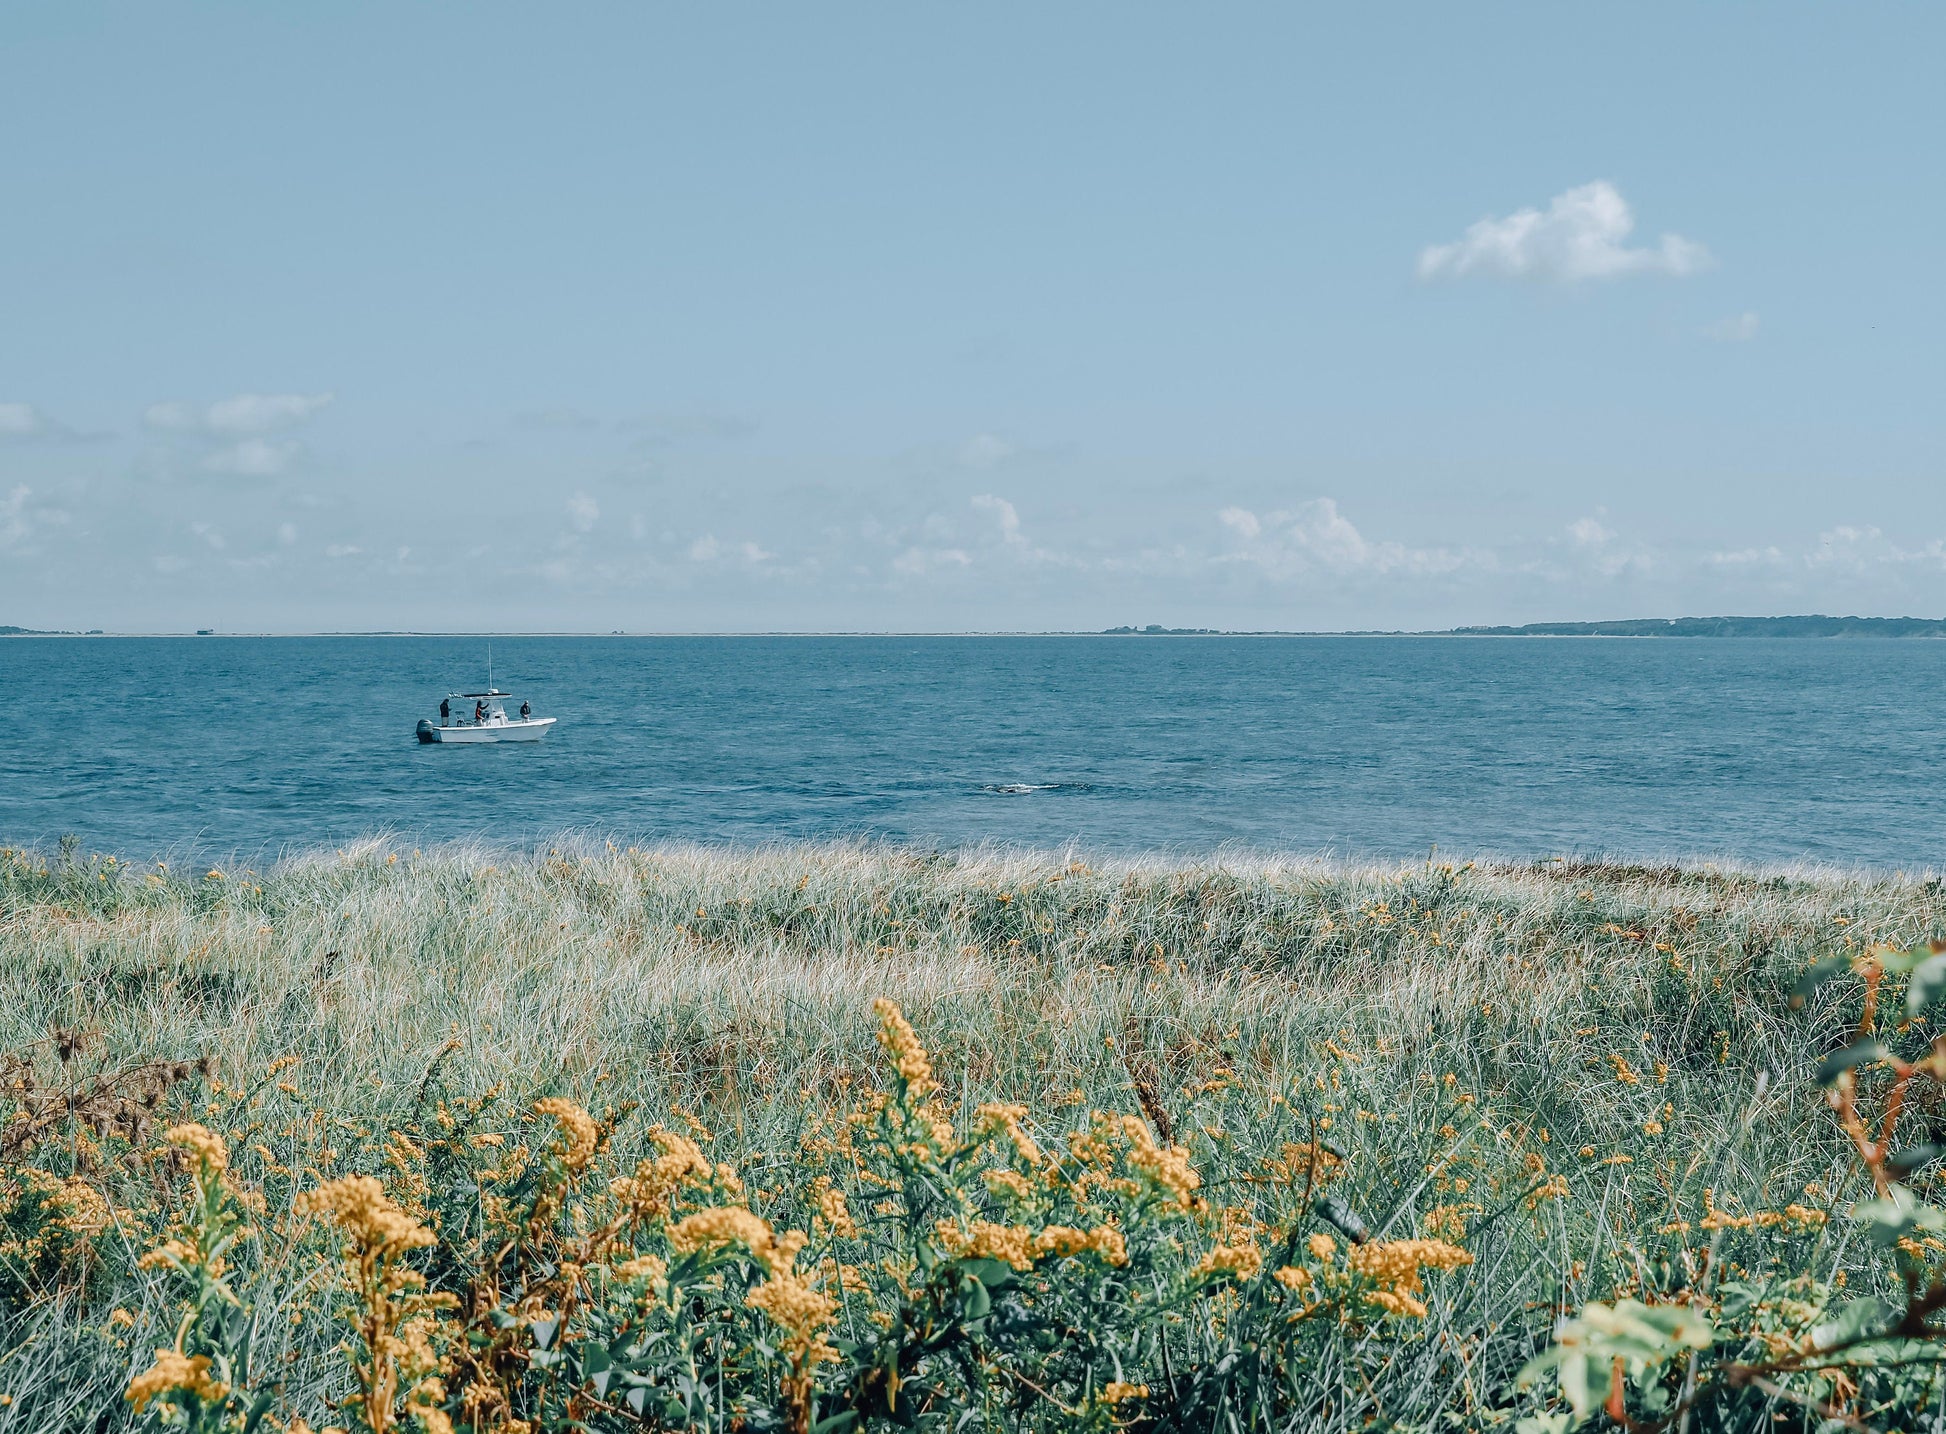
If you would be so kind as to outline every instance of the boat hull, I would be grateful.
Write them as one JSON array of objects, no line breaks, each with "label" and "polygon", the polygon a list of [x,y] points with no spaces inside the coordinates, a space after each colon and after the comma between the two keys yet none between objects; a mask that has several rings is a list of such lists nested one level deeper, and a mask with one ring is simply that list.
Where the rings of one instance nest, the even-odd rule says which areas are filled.
[{"label": "boat hull", "polygon": [[551,717],[475,724],[438,725],[422,718],[416,729],[420,743],[448,743],[479,744],[509,742],[531,742],[540,740],[557,719]]}]

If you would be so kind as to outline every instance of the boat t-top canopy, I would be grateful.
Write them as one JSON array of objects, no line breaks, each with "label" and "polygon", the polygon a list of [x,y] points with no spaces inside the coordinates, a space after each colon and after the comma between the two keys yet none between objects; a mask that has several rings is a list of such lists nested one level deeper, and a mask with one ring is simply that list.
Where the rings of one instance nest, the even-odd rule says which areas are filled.
[{"label": "boat t-top canopy", "polygon": [[513,695],[497,689],[484,692],[453,692],[448,694],[448,699],[458,698],[469,699],[483,699],[506,698]]}]

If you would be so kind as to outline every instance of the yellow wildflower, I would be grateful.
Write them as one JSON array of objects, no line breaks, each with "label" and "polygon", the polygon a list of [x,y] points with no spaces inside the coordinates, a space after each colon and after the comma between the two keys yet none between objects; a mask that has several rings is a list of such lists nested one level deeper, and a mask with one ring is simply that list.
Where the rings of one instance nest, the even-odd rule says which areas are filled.
[{"label": "yellow wildflower", "polygon": [[768,1223],[743,1207],[712,1207],[696,1212],[669,1229],[671,1247],[685,1255],[708,1249],[730,1245],[742,1245],[774,1274],[787,1272],[808,1238],[802,1231],[788,1231],[780,1235],[774,1233]]},{"label": "yellow wildflower", "polygon": [[610,1191],[629,1206],[638,1219],[661,1212],[668,1196],[687,1185],[706,1182],[712,1174],[710,1164],[694,1141],[658,1125],[649,1130],[650,1137],[663,1152],[659,1157],[641,1160],[632,1177],[624,1177],[611,1182]]},{"label": "yellow wildflower", "polygon": [[975,1220],[964,1230],[952,1219],[942,1219],[935,1224],[935,1237],[952,1258],[990,1258],[1000,1260],[1023,1272],[1032,1269],[1036,1256],[1034,1234],[1024,1227],[1001,1225],[991,1221]]},{"label": "yellow wildflower", "polygon": [[[408,1250],[436,1244],[433,1233],[385,1194],[377,1179],[362,1174],[338,1178],[298,1197],[298,1212],[328,1216],[374,1259],[389,1261]],[[403,1270],[392,1277],[399,1289],[408,1281]]]},{"label": "yellow wildflower", "polygon": [[1111,1226],[1104,1225],[1085,1231],[1072,1227],[1055,1225],[1044,1228],[1034,1238],[1034,1248],[1037,1254],[1065,1258],[1092,1252],[1109,1265],[1120,1266],[1127,1263],[1126,1246],[1120,1231]]},{"label": "yellow wildflower", "polygon": [[984,1182],[989,1191],[997,1196],[1018,1201],[1026,1201],[1034,1192],[1035,1186],[1028,1178],[1017,1171],[1005,1169],[987,1171],[983,1177]]},{"label": "yellow wildflower", "polygon": [[1287,1289],[1298,1292],[1309,1287],[1315,1282],[1310,1272],[1300,1267],[1290,1266],[1283,1266],[1273,1271],[1272,1278]]},{"label": "yellow wildflower", "polygon": [[554,1118],[567,1140],[561,1153],[563,1162],[570,1171],[578,1171],[585,1167],[596,1151],[599,1141],[599,1131],[593,1119],[575,1103],[560,1097],[546,1097],[533,1106],[536,1113]]},{"label": "yellow wildflower", "polygon": [[663,1279],[667,1272],[666,1263],[655,1255],[641,1255],[616,1264],[612,1272],[616,1277],[627,1280],[640,1279],[653,1284]]},{"label": "yellow wildflower", "polygon": [[186,1393],[206,1404],[218,1403],[228,1395],[228,1386],[209,1375],[211,1359],[207,1356],[188,1357],[178,1350],[164,1347],[156,1349],[154,1361],[149,1369],[133,1377],[125,1393],[126,1399],[138,1413],[158,1397],[177,1391]]},{"label": "yellow wildflower", "polygon": [[982,1133],[1004,1134],[1011,1143],[1022,1163],[1036,1167],[1041,1161],[1043,1153],[1021,1125],[1028,1113],[1026,1106],[1014,1104],[988,1103],[979,1107],[977,1113]]},{"label": "yellow wildflower", "polygon": [[1192,1273],[1196,1276],[1227,1275],[1243,1281],[1253,1278],[1262,1267],[1263,1259],[1261,1251],[1255,1244],[1215,1245],[1199,1260]]},{"label": "yellow wildflower", "polygon": [[914,1098],[922,1098],[938,1089],[928,1055],[896,1003],[884,998],[877,998],[872,1005],[881,1027],[877,1039]]},{"label": "yellow wildflower", "polygon": [[1422,1268],[1449,1269],[1473,1263],[1471,1253],[1438,1239],[1412,1239],[1354,1246],[1347,1258],[1349,1269],[1373,1283],[1377,1287],[1365,1293],[1365,1300],[1395,1314],[1422,1318],[1427,1308],[1418,1297],[1424,1290],[1419,1275]]},{"label": "yellow wildflower", "polygon": [[187,1123],[167,1129],[164,1140],[190,1153],[213,1171],[220,1172],[227,1168],[228,1156],[227,1147],[222,1138],[201,1124]]},{"label": "yellow wildflower", "polygon": [[774,1274],[745,1298],[746,1305],[762,1312],[783,1330],[801,1354],[803,1364],[810,1365],[837,1358],[837,1351],[822,1341],[821,1334],[834,1318],[838,1307],[836,1301],[805,1282],[801,1276],[787,1269]]},{"label": "yellow wildflower", "polygon": [[850,1213],[844,1192],[834,1186],[829,1176],[819,1176],[814,1180],[811,1194],[820,1220],[834,1236],[841,1238],[856,1238],[859,1232],[856,1223]]}]

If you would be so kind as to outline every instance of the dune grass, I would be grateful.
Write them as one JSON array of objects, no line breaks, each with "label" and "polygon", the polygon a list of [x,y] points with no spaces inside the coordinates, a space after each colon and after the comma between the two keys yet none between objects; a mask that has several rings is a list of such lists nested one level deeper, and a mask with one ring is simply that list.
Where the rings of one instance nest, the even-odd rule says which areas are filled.
[{"label": "dune grass", "polygon": [[[0,856],[0,1047],[43,1093],[161,1062],[150,1107],[137,1090],[113,1139],[51,1120],[0,1165],[88,1184],[110,1212],[80,1252],[4,1249],[0,1434],[132,1425],[124,1390],[176,1328],[175,1294],[135,1261],[180,1211],[183,1176],[155,1156],[164,1125],[196,1118],[229,1142],[232,1181],[287,1195],[346,1174],[387,1169],[387,1136],[489,1094],[510,1140],[547,1144],[532,1103],[554,1097],[597,1115],[605,1169],[655,1155],[658,1122],[740,1173],[748,1208],[778,1226],[805,1221],[817,1140],[892,1088],[874,1000],[895,1001],[930,1055],[936,1112],[966,1130],[992,1102],[1017,1103],[1041,1147],[1057,1147],[1096,1111],[1128,1115],[1200,1171],[1205,1243],[1344,1229],[1294,1197],[1290,1150],[1330,1151],[1339,1213],[1380,1241],[1447,1235],[1471,1260],[1427,1275],[1421,1315],[1350,1305],[1304,1348],[1304,1376],[1223,1428],[1490,1428],[1564,1407],[1548,1388],[1516,1389],[1514,1376],[1585,1301],[1665,1297],[1697,1278],[1709,1211],[1841,1210],[1870,1187],[1809,1076],[1857,1015],[1835,995],[1794,1014],[1783,996],[1818,957],[1922,940],[1943,924],[1946,895],[1937,879],[1576,864],[1355,866],[1261,859],[1090,865],[1044,855],[824,846],[623,850],[598,842],[521,855],[460,847],[420,853],[377,842],[255,870],[179,870],[25,851]],[[278,1416],[339,1423],[351,1381],[325,1264],[271,1241],[233,1273],[276,1379]],[[1116,1387],[983,1414],[981,1427],[1169,1427],[1188,1405],[1168,1403],[1181,1376],[1164,1337]],[[1872,1250],[1835,1219],[1740,1231],[1713,1266],[1864,1286],[1888,1278]],[[1237,1280],[1201,1299],[1180,1358],[1211,1349],[1245,1294]],[[1789,1398],[1754,1391],[1738,1416],[1817,1419]],[[1946,1138],[1946,1108],[1914,1099],[1909,1139]]]}]

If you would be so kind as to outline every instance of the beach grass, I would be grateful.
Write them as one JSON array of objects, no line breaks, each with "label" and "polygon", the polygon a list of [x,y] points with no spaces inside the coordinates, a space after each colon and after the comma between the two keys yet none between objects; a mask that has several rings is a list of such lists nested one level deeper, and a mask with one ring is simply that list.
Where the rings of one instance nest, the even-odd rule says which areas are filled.
[{"label": "beach grass", "polygon": [[[15,1082],[68,1103],[2,1154],[18,1216],[1,1259],[0,1434],[135,1425],[124,1391],[180,1329],[181,1271],[136,1263],[181,1215],[195,1172],[161,1134],[192,1119],[225,1142],[227,1188],[261,1192],[254,1219],[281,1231],[314,1188],[359,1172],[404,1179],[389,1138],[456,1110],[521,1150],[573,1155],[536,1101],[594,1115],[603,1172],[628,1172],[671,1131],[740,1182],[710,1196],[819,1239],[816,1177],[844,1182],[831,1136],[906,1100],[971,1137],[1004,1104],[1043,1151],[1071,1147],[1099,1113],[1133,1121],[1130,1152],[1180,1150],[1198,1179],[1151,1256],[1188,1322],[1115,1354],[1131,1367],[1034,1400],[1017,1388],[974,1411],[978,1427],[1169,1427],[1272,1273],[1273,1247],[1295,1250],[1285,1293],[1343,1282],[1337,1305],[1304,1319],[1300,1374],[1235,1409],[1198,1385],[1212,1427],[1484,1429],[1565,1416],[1562,1390],[1515,1377],[1589,1301],[1658,1300],[1759,1277],[1821,1290],[1895,1289],[1898,1273],[1843,1215],[1873,1184],[1812,1076],[1854,1034],[1858,993],[1828,992],[1792,1011],[1787,993],[1818,959],[1922,942],[1946,923],[1946,891],[1930,876],[1587,863],[1358,865],[1265,858],[1100,862],[1005,851],[934,853],[868,845],[622,849],[598,840],[515,854],[468,846],[419,851],[379,840],[252,869],[172,869],[80,854],[19,851],[0,857],[0,1046]],[[342,1425],[357,1380],[326,1240],[280,1232],[229,1260],[276,1418]],[[818,1361],[792,1404],[790,1340],[779,1335],[745,1371],[779,1409],[838,1407],[851,1348],[877,1336],[847,1306],[825,1332],[847,1352]],[[1465,1251],[1394,1287],[1346,1272],[1359,1233],[1375,1248],[1427,1240]],[[1776,1381],[1722,1396],[1755,1426],[1777,1415],[1819,1424],[1803,1399],[1890,1397]],[[26,1228],[24,1170],[66,1182],[43,1207],[101,1199],[99,1219],[67,1215],[69,1240]],[[885,1008],[892,1001],[925,1051],[937,1091],[917,1091],[889,1072]],[[91,1128],[75,1094],[143,1069],[127,1107]],[[698,1423],[764,1428],[763,1401],[724,1384]],[[1946,1105],[1914,1089],[1901,1138],[1946,1143]],[[1938,1409],[1936,1388],[1906,1380],[1896,1399]],[[1247,1249],[1234,1270],[1204,1269],[1213,1251]],[[1897,1034],[1924,1049],[1921,1021]]]}]

